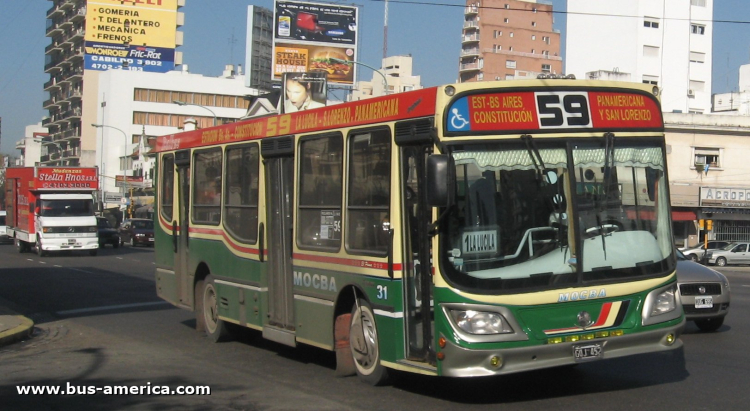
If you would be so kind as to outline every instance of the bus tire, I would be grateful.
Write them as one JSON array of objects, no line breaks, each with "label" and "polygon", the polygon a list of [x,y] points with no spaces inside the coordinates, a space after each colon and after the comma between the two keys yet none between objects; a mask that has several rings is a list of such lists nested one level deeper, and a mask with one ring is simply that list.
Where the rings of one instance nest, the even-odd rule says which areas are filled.
[{"label": "bus tire", "polygon": [[229,332],[226,323],[218,317],[218,301],[215,284],[213,277],[209,274],[202,282],[200,293],[200,311],[196,312],[204,328],[206,335],[214,342],[219,342],[227,340],[229,336]]},{"label": "bus tire", "polygon": [[374,386],[389,384],[390,378],[388,369],[380,363],[380,356],[378,334],[374,314],[370,305],[366,300],[359,300],[359,303],[354,305],[352,312],[349,334],[350,348],[357,374],[361,381]]}]

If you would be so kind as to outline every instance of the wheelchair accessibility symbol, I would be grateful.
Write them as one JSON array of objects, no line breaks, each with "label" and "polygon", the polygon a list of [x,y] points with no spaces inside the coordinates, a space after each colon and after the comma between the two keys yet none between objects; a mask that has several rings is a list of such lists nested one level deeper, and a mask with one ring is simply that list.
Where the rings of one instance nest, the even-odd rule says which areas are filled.
[{"label": "wheelchair accessibility symbol", "polygon": [[463,129],[466,125],[470,124],[468,123],[470,122],[463,118],[458,109],[459,108],[453,108],[452,111],[451,120],[451,124],[454,128],[458,130]]},{"label": "wheelchair accessibility symbol", "polygon": [[451,106],[448,115],[447,127],[449,131],[471,131],[471,124],[467,99],[464,97],[454,102]]}]

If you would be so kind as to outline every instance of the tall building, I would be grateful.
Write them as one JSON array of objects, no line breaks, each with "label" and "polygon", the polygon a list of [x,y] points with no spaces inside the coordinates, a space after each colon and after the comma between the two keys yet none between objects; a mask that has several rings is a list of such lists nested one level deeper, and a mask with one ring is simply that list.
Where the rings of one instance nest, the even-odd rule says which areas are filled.
[{"label": "tall building", "polygon": [[185,5],[185,0],[136,1],[78,0],[50,0],[53,6],[46,12],[47,22],[46,36],[52,41],[45,49],[46,58],[44,70],[51,76],[43,88],[50,96],[42,105],[50,114],[41,124],[49,130],[49,136],[43,144],[42,152],[47,154],[47,160],[41,163],[46,165],[95,166],[97,155],[96,133],[89,124],[94,123],[97,115],[98,79],[100,72],[116,69],[165,73],[181,63],[181,54],[174,49],[182,43],[182,33],[175,30],[183,24],[184,16],[176,10]]},{"label": "tall building", "polygon": [[574,74],[579,78],[615,78],[658,85],[662,89],[661,101],[664,112],[709,113],[711,108],[711,85],[713,14],[713,2],[709,0],[666,0],[662,1],[644,0],[567,0],[566,72]]},{"label": "tall building", "polygon": [[356,83],[351,95],[350,100],[359,100],[396,93],[420,89],[423,88],[421,84],[421,76],[412,74],[412,64],[413,60],[411,55],[405,55],[401,56],[390,56],[382,59],[382,65],[380,70],[373,71],[371,81],[360,81]]},{"label": "tall building", "polygon": [[534,0],[467,0],[465,9],[459,69],[459,82],[536,78],[540,73],[562,74],[562,59],[560,55],[560,32],[553,29],[552,5]]}]

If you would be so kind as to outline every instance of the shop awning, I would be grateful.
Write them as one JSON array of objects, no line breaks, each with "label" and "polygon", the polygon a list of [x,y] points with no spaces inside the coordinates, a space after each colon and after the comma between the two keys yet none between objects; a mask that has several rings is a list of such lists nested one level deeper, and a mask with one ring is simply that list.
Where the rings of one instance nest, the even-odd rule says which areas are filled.
[{"label": "shop awning", "polygon": [[693,221],[697,219],[697,214],[693,211],[672,210],[672,220],[675,221]]}]

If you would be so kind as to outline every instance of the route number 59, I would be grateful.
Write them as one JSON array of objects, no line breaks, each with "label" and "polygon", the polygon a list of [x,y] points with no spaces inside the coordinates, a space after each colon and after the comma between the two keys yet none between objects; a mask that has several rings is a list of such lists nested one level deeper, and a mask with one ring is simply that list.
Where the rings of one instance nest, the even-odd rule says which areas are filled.
[{"label": "route number 59", "polygon": [[591,127],[591,119],[589,110],[588,97],[587,93],[568,93],[562,92],[550,93],[538,92],[536,96],[537,107],[541,128],[586,128]]}]

